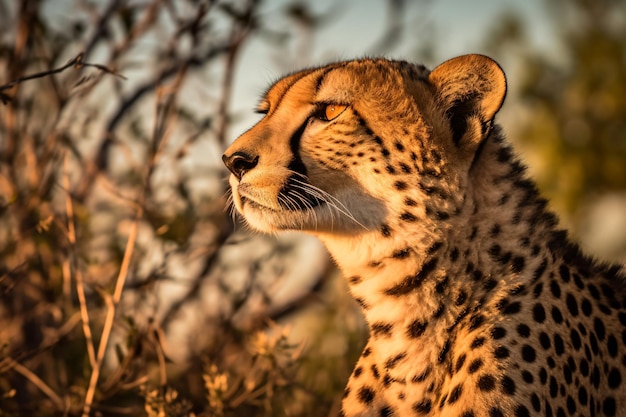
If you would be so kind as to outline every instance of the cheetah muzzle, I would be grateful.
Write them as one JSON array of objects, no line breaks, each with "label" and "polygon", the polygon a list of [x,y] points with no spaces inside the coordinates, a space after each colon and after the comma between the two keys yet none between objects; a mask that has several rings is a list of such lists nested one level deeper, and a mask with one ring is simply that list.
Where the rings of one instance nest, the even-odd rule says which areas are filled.
[{"label": "cheetah muzzle", "polygon": [[499,65],[485,56],[469,55],[452,59],[431,70],[407,62],[378,59],[366,59],[336,63],[291,74],[276,82],[263,97],[257,110],[265,116],[226,150],[223,159],[230,172],[233,205],[251,228],[266,232],[297,229],[320,237],[346,277],[352,294],[362,308],[370,328],[370,338],[346,386],[342,409],[345,416],[449,416],[453,417],[554,416],[626,416],[626,349],[625,273],[619,267],[596,263],[582,253],[563,233],[494,120],[506,94],[506,79]]}]

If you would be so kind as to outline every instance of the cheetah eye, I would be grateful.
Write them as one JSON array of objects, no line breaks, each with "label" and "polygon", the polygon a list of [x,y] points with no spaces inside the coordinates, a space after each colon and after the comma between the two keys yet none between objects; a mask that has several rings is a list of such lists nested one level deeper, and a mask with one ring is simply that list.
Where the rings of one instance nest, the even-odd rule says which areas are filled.
[{"label": "cheetah eye", "polygon": [[326,121],[330,121],[334,119],[340,115],[347,107],[346,105],[333,104],[329,104],[324,107],[324,116]]}]

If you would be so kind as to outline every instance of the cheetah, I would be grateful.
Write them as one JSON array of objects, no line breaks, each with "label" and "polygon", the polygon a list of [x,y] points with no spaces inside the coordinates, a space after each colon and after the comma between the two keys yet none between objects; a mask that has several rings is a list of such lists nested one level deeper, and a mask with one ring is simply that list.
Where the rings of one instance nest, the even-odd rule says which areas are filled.
[{"label": "cheetah", "polygon": [[263,118],[240,137],[224,152],[234,207],[252,229],[270,233],[295,229],[315,235],[323,242],[345,276],[350,291],[362,309],[369,327],[369,338],[345,388],[341,414],[346,417],[431,416],[465,417],[542,416],[626,416],[626,275],[622,268],[593,260],[572,243],[551,212],[494,119],[506,96],[506,78],[499,64],[484,55],[464,55],[445,62],[430,71],[423,66],[402,61],[371,58],[340,62],[289,74],[270,87],[257,107]]}]

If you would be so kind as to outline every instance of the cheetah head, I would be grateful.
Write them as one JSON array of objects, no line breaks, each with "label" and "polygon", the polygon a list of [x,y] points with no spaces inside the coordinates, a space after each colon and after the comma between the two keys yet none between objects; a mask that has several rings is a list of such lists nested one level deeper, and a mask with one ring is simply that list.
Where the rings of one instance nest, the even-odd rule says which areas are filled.
[{"label": "cheetah head", "polygon": [[438,187],[442,195],[450,188],[462,187],[477,149],[488,134],[494,117],[504,99],[507,86],[503,72],[493,60],[481,55],[466,55],[447,61],[430,72],[422,66],[400,61],[365,59],[338,63],[294,73],[279,80],[264,95],[257,109],[264,117],[234,142],[223,155],[223,161],[231,172],[229,180],[234,206],[252,228],[265,232],[293,230],[342,234],[354,234],[378,228],[390,217],[412,216],[415,220],[424,217],[427,211],[443,213],[460,202],[436,197]]}]

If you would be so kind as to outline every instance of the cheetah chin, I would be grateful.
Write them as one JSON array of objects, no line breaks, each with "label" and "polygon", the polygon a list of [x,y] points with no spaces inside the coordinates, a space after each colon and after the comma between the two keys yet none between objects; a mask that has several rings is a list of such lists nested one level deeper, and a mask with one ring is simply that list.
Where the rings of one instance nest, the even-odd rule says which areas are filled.
[{"label": "cheetah chin", "polygon": [[457,416],[461,417],[548,416],[626,416],[626,385],[622,372],[626,366],[626,276],[620,267],[594,262],[569,241],[512,150],[494,119],[504,100],[507,85],[503,71],[492,59],[479,55],[467,55],[449,60],[431,71],[420,65],[382,59],[365,59],[342,62],[296,72],[281,79],[265,93],[257,109],[265,116],[226,150],[223,159],[229,170],[233,205],[251,228],[266,232],[300,230],[320,237],[347,278],[351,293],[362,308],[370,329],[370,338],[348,382],[342,405],[343,416]]}]

